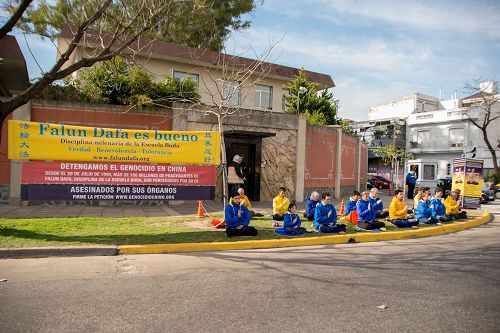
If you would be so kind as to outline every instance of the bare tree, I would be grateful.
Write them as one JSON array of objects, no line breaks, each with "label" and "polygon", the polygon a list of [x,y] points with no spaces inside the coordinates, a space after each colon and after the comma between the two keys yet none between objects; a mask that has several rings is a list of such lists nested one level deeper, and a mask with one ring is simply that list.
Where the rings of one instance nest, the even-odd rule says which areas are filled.
[{"label": "bare tree", "polygon": [[[142,51],[149,46],[151,39],[146,40],[140,37],[146,34],[149,36],[157,30],[159,22],[163,22],[168,18],[174,20],[180,12],[179,0],[123,0],[119,1],[105,0],[89,0],[87,1],[75,1],[65,19],[71,24],[65,27],[68,38],[66,47],[59,51],[58,58],[54,66],[45,73],[24,91],[15,95],[9,93],[5,99],[0,100],[0,127],[11,112],[23,105],[33,98],[52,82],[62,79],[82,68],[89,67],[98,62],[110,59],[118,55],[131,56]],[[22,17],[32,1],[23,0],[12,16],[0,29],[0,39],[7,34]],[[83,56],[69,63],[77,47],[85,46]],[[192,10],[196,10],[196,5],[193,5]]]},{"label": "bare tree", "polygon": [[[468,120],[480,130],[484,141],[492,157],[493,165],[496,175],[500,174],[500,167],[498,162],[496,149],[494,139],[489,134],[494,125],[496,120],[500,118],[500,96],[496,91],[494,81],[485,82],[479,85],[479,79],[473,84],[468,83],[463,90],[472,95],[463,100],[467,107],[462,114],[463,118]],[[495,139],[499,142],[499,149],[500,147],[500,142],[498,138]]]}]

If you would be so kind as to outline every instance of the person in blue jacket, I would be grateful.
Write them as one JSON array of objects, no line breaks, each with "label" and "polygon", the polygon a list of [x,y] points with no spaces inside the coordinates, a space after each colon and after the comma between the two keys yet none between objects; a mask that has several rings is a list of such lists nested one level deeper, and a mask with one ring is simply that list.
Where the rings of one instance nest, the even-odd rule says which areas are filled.
[{"label": "person in blue jacket", "polygon": [[306,228],[302,227],[301,225],[301,221],[299,216],[297,213],[297,206],[294,201],[289,205],[288,209],[288,213],[284,215],[283,228],[287,234],[294,235],[300,235],[306,232]]},{"label": "person in blue jacket", "polygon": [[314,219],[314,212],[316,207],[320,202],[320,195],[317,191],[313,191],[310,196],[310,197],[307,201],[306,208],[306,212],[304,213],[304,217],[309,221],[313,221]]},{"label": "person in blue jacket", "polygon": [[374,187],[370,190],[369,198],[368,196],[368,202],[370,203],[371,211],[372,209],[375,213],[375,218],[385,218],[389,216],[389,214],[388,210],[384,210],[383,202],[382,201],[379,197],[379,192],[378,188]]},{"label": "person in blue jacket", "polygon": [[366,230],[381,229],[379,230],[385,231],[385,222],[376,221],[376,212],[369,200],[369,192],[365,191],[361,193],[361,198],[357,201],[356,208],[358,214],[358,218],[357,223],[358,228]]},{"label": "person in blue jacket", "polygon": [[233,236],[257,236],[257,230],[253,227],[249,226],[250,220],[250,215],[248,210],[245,205],[240,204],[240,196],[238,192],[235,192],[232,196],[230,202],[226,207],[224,213],[226,228],[226,235],[230,237]]},{"label": "person in blue jacket", "polygon": [[440,224],[436,218],[432,217],[432,210],[434,206],[430,204],[430,195],[427,191],[422,194],[422,198],[419,202],[416,209],[416,218],[419,223],[432,224]]},{"label": "person in blue jacket", "polygon": [[431,212],[432,217],[436,219],[441,222],[448,222],[454,219],[451,215],[447,215],[446,212],[446,208],[445,206],[442,198],[443,194],[443,189],[439,187],[435,189],[435,195],[430,201],[430,205],[432,208],[432,214]]},{"label": "person in blue jacket", "polygon": [[314,228],[318,231],[324,233],[333,233],[346,234],[346,228],[345,224],[337,224],[337,214],[335,208],[331,203],[331,193],[322,193],[322,201],[316,206],[314,218]]},{"label": "person in blue jacket", "polygon": [[360,192],[356,190],[354,190],[346,205],[345,212],[345,216],[348,216],[351,211],[356,210],[356,204],[359,199],[360,195]]},{"label": "person in blue jacket", "polygon": [[417,180],[416,173],[414,169],[411,169],[409,173],[406,176],[406,185],[408,186],[407,197],[409,199],[413,199],[414,197],[414,193]]}]

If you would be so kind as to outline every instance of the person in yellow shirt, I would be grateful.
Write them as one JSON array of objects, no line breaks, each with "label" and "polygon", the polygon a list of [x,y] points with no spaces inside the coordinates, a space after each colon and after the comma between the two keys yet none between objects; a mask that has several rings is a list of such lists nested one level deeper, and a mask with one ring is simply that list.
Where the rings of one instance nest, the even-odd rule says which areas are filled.
[{"label": "person in yellow shirt", "polygon": [[238,190],[238,194],[240,195],[240,204],[245,205],[248,210],[251,217],[255,217],[262,216],[264,215],[260,213],[258,213],[252,210],[252,206],[250,201],[248,197],[245,195],[245,191],[244,189],[240,187]]},{"label": "person in yellow shirt", "polygon": [[415,211],[418,205],[418,204],[422,198],[423,193],[425,188],[424,187],[420,187],[417,189],[417,193],[414,197],[414,203],[413,207],[414,211]]},{"label": "person in yellow shirt", "polygon": [[414,229],[418,228],[419,222],[414,219],[408,219],[408,206],[404,199],[404,195],[402,190],[396,190],[393,198],[389,207],[389,218],[391,223],[396,226],[400,228],[414,228]]},{"label": "person in yellow shirt", "polygon": [[451,215],[453,218],[458,219],[463,219],[467,218],[467,215],[465,211],[461,211],[460,208],[458,201],[460,201],[460,190],[456,189],[451,193],[447,197],[444,202],[444,204],[446,208],[446,215]]},{"label": "person in yellow shirt", "polygon": [[280,225],[277,221],[283,221],[284,217],[287,212],[290,201],[285,195],[286,194],[286,190],[284,187],[280,187],[278,195],[273,199],[273,226],[275,227]]}]

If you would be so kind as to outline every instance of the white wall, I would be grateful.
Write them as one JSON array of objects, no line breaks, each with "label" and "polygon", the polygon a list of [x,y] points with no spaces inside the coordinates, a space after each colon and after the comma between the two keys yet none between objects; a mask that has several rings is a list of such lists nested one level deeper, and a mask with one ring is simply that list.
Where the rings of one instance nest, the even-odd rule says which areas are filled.
[{"label": "white wall", "polygon": [[369,107],[368,114],[368,120],[376,120],[392,118],[402,118],[406,117],[414,111],[414,97],[413,95],[407,96],[380,104],[375,106]]}]

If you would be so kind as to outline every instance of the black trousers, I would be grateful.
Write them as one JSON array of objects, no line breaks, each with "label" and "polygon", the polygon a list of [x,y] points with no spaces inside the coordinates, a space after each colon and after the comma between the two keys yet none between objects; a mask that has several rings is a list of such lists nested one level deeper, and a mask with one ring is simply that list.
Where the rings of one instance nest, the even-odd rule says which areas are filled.
[{"label": "black trousers", "polygon": [[226,228],[226,235],[230,237],[235,236],[256,236],[257,234],[257,229],[253,227],[249,226],[245,226],[240,229],[234,228],[236,227],[230,228]]},{"label": "black trousers", "polygon": [[273,220],[276,221],[283,221],[284,219],[284,215],[276,214],[273,215]]},{"label": "black trousers", "polygon": [[414,198],[414,194],[415,184],[408,184],[408,188],[407,197],[408,199],[412,199]]},{"label": "black trousers", "polygon": [[367,230],[378,229],[385,227],[385,223],[377,221],[365,221],[363,222],[358,222],[357,225],[359,228]]},{"label": "black trousers", "polygon": [[387,211],[377,211],[376,214],[376,218],[385,218],[389,216],[389,212]]}]

